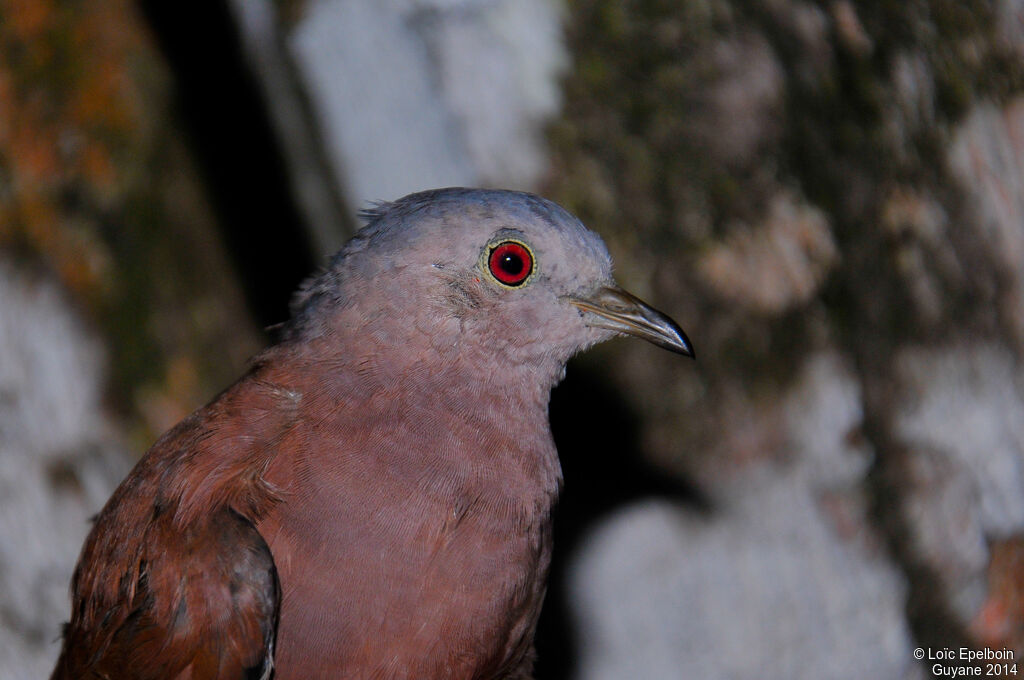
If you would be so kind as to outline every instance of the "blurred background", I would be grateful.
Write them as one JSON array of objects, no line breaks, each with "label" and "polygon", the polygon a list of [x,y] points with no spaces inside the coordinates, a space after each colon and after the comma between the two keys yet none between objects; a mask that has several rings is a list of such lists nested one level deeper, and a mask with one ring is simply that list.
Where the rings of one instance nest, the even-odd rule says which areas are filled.
[{"label": "blurred background", "polygon": [[607,240],[622,284],[679,320],[698,348],[695,364],[638,342],[613,341],[576,360],[552,399],[552,422],[566,469],[551,587],[538,638],[540,679],[896,679],[933,677],[930,664],[913,660],[915,647],[1024,648],[1024,0],[214,0],[192,3],[116,0],[0,0],[0,679],[48,678],[69,609],[68,581],[90,518],[156,436],[233,381],[267,339],[264,327],[285,320],[291,290],[359,227],[354,213],[369,203],[448,184],[532,189],[567,206]]}]

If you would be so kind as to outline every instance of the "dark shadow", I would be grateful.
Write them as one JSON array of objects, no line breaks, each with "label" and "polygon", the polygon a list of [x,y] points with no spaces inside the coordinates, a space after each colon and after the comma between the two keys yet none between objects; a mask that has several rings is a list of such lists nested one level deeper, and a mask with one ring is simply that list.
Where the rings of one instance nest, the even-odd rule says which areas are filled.
[{"label": "dark shadow", "polygon": [[566,584],[568,562],[589,530],[606,515],[639,499],[657,497],[670,500],[691,511],[705,513],[711,510],[710,502],[694,485],[647,463],[640,452],[638,419],[611,384],[580,366],[571,363],[567,379],[553,392],[550,410],[552,429],[562,463],[565,483],[556,516],[554,535],[555,544],[548,592],[538,627],[536,642],[538,656],[535,674],[536,680],[563,680],[571,677],[577,662],[576,635]]},{"label": "dark shadow", "polygon": [[245,61],[239,34],[224,0],[195,3],[175,3],[141,0],[140,6],[174,76],[178,108],[222,228],[228,251],[232,256],[250,308],[259,325],[268,326],[288,319],[288,303],[293,291],[317,264],[286,174],[286,166],[259,89]]}]

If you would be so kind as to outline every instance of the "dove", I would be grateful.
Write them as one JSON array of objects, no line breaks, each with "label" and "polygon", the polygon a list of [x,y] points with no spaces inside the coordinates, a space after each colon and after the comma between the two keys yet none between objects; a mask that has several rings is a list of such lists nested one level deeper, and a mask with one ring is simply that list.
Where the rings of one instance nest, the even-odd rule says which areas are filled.
[{"label": "dove", "polygon": [[439,678],[531,678],[536,624],[544,597],[552,547],[552,513],[563,480],[548,421],[549,396],[573,354],[617,335],[636,336],[676,353],[693,356],[691,343],[675,321],[618,287],[603,240],[557,204],[526,192],[453,188],[418,193],[365,211],[366,224],[296,295],[277,342],[258,355],[242,378],[159,438],[131,471],[96,518],[73,575],[71,616],[52,678],[192,679]]}]

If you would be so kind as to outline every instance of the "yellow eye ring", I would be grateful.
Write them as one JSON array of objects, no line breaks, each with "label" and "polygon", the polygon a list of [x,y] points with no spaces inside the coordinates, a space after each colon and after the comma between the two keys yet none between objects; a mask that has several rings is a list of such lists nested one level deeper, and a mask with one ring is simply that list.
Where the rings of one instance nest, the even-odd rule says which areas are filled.
[{"label": "yellow eye ring", "polygon": [[501,285],[510,288],[518,288],[525,284],[533,274],[535,267],[535,260],[531,249],[523,242],[510,239],[505,239],[489,245],[483,258],[486,271]]}]

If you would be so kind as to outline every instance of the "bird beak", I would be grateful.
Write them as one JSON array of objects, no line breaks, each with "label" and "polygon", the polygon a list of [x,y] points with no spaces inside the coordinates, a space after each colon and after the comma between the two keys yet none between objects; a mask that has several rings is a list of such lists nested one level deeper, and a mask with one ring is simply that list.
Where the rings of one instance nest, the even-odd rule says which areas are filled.
[{"label": "bird beak", "polygon": [[638,298],[618,287],[602,287],[589,297],[569,297],[568,301],[582,311],[587,325],[610,330],[639,337],[665,349],[691,357],[695,357],[692,345],[684,332],[675,321],[666,315],[656,310]]}]

